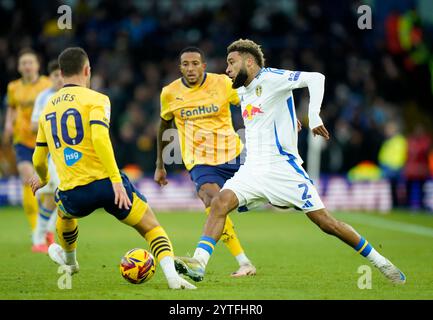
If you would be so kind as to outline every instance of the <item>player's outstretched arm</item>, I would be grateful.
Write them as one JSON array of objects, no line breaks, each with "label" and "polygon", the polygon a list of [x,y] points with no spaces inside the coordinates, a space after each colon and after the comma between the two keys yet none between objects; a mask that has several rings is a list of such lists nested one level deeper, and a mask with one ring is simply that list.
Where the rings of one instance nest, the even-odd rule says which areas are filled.
[{"label": "player's outstretched arm", "polygon": [[163,151],[166,146],[170,141],[163,141],[162,138],[163,134],[167,129],[171,127],[172,120],[168,121],[162,118],[160,120],[160,124],[157,136],[157,156],[156,167],[154,177],[154,181],[161,186],[166,185],[168,182],[166,178],[167,177],[167,173],[165,169],[163,158]]},{"label": "player's outstretched arm", "polygon": [[308,114],[309,122],[309,126],[312,131],[314,136],[319,135],[323,137],[328,140],[329,138],[329,134],[327,130],[323,124],[323,122],[320,116],[320,112],[324,94],[325,80],[325,76],[318,72],[306,72],[296,71],[290,73],[286,86],[290,89],[294,89],[299,88],[308,87],[310,99],[309,106]]}]

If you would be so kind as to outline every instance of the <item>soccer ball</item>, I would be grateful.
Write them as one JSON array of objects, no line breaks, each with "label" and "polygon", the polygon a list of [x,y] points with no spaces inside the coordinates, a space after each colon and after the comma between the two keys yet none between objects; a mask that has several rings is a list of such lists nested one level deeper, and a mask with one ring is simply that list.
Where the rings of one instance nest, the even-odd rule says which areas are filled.
[{"label": "soccer ball", "polygon": [[156,270],[155,260],[151,253],[146,250],[138,248],[133,249],[128,251],[122,258],[120,264],[120,270],[121,274],[125,279],[131,283],[136,284],[144,283],[152,278]]}]

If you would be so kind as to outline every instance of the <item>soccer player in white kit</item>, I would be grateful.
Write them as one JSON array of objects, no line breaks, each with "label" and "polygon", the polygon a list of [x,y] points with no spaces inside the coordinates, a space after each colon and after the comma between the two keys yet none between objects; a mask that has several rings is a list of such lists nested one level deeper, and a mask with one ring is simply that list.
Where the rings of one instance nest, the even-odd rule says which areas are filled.
[{"label": "soccer player in white kit", "polygon": [[247,155],[244,163],[231,179],[227,180],[220,192],[212,201],[210,213],[205,224],[204,231],[195,251],[193,258],[181,257],[176,258],[176,269],[197,282],[203,279],[206,266],[217,242],[221,235],[227,214],[236,208],[240,211],[247,211],[264,202],[280,207],[294,207],[302,211],[324,232],[337,237],[365,257],[393,283],[404,284],[406,280],[405,275],[387,259],[378,253],[366,239],[360,235],[350,226],[334,218],[325,208],[312,181],[302,167],[302,161],[297,148],[297,122],[292,90],[299,88],[308,87],[310,95],[309,110],[309,126],[314,134],[329,139],[329,135],[319,115],[324,92],[324,75],[314,72],[289,71],[264,67],[264,57],[260,46],[250,40],[241,39],[232,43],[227,49],[227,73],[233,81],[233,88],[238,89],[245,126]]},{"label": "soccer player in white kit", "polygon": [[[48,162],[48,167],[50,178],[48,184],[39,190],[36,195],[39,202],[39,211],[36,228],[33,237],[33,242],[34,244],[32,250],[35,252],[48,253],[48,248],[54,241],[54,235],[56,226],[57,214],[57,208],[54,199],[55,190],[56,190],[59,184],[59,180],[54,163],[50,156]],[[63,87],[64,82],[57,59],[49,62],[48,67],[49,76],[53,86],[41,92],[36,99],[31,118],[32,131],[37,133],[38,129],[39,118],[46,105],[49,100],[59,89]]]}]

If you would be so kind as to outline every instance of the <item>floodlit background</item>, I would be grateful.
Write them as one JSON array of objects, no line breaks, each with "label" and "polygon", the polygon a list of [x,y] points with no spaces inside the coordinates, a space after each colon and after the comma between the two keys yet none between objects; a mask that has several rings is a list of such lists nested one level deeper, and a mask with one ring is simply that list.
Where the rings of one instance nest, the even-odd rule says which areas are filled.
[{"label": "floodlit background", "polygon": [[[112,103],[112,120],[111,131],[118,164],[134,178],[156,208],[201,208],[201,203],[196,200],[193,186],[182,165],[168,166],[171,184],[163,190],[146,177],[152,177],[156,154],[156,135],[159,118],[159,96],[162,87],[178,77],[178,52],[186,46],[196,45],[205,51],[209,72],[223,73],[225,69],[225,49],[230,42],[239,38],[250,38],[262,44],[268,66],[293,70],[318,71],[326,75],[326,88],[321,114],[332,137],[328,143],[312,142],[309,137],[307,113],[308,90],[297,90],[295,97],[298,116],[304,126],[299,138],[299,147],[307,169],[316,180],[320,177],[319,188],[326,204],[332,209],[360,208],[387,211],[394,207],[433,210],[433,181],[432,125],[433,113],[433,2],[426,0],[373,1],[295,1],[285,0],[263,1],[184,0],[138,1],[5,1],[0,1],[0,135],[3,131],[7,82],[17,79],[17,52],[24,47],[31,47],[40,54],[42,73],[46,73],[47,62],[56,57],[66,46],[82,46],[89,54],[93,71],[92,88],[108,95]],[[21,196],[12,148],[3,146],[0,150],[0,205],[19,205]],[[64,3],[72,8],[72,29],[60,30],[57,24],[60,15],[57,10]],[[358,6],[368,4],[372,10],[372,29],[358,29],[358,21],[363,13],[357,13]],[[233,107],[233,119],[236,130],[243,127],[240,111]],[[395,147],[396,135],[404,136],[407,148]]]},{"label": "floodlit background", "polygon": [[[433,1],[427,0],[117,0],[26,1],[0,0],[0,253],[0,299],[345,299],[433,299],[432,243],[433,229]],[[6,89],[9,82],[18,78],[17,55],[21,49],[31,47],[39,54],[42,74],[47,74],[47,63],[68,46],[81,46],[89,53],[92,69],[92,88],[109,96],[111,100],[111,135],[118,163],[147,198],[170,237],[177,255],[193,254],[205,220],[203,205],[196,195],[194,186],[182,164],[167,165],[169,184],[161,189],[153,180],[156,156],[156,135],[159,122],[159,98],[162,87],[180,77],[178,52],[186,46],[198,46],[206,53],[207,72],[224,73],[226,66],[226,46],[240,38],[249,38],[262,45],[268,66],[283,69],[322,72],[326,77],[325,92],[321,115],[331,136],[329,141],[311,137],[307,119],[308,89],[295,90],[296,113],[304,126],[298,137],[305,168],[313,179],[326,206],[340,219],[352,225],[379,251],[401,268],[408,280],[404,287],[394,287],[373,267],[371,289],[359,287],[359,269],[369,263],[340,241],[323,233],[301,213],[277,210],[269,207],[243,214],[231,214],[245,252],[257,267],[257,277],[232,280],[228,275],[238,267],[222,243],[218,245],[207,270],[206,278],[195,292],[173,292],[166,290],[166,284],[160,269],[150,282],[140,286],[129,284],[120,277],[118,266],[121,256],[133,247],[147,248],[147,244],[132,230],[101,210],[79,221],[78,258],[80,262],[80,275],[74,276],[71,290],[63,290],[58,285],[57,267],[44,255],[31,252],[30,229],[21,205],[21,183],[18,178],[13,148],[2,144],[6,111]],[[61,5],[69,6],[72,13],[71,29],[60,29],[57,22],[65,11],[57,12]],[[232,106],[234,128],[242,135],[243,123],[239,108]],[[372,12],[371,28],[361,29],[366,22],[361,5],[368,5]]]}]

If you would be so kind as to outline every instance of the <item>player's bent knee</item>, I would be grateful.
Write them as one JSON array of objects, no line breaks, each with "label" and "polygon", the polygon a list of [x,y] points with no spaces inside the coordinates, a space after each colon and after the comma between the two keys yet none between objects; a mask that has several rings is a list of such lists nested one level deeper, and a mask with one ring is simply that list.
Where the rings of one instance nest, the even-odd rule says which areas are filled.
[{"label": "player's bent knee", "polygon": [[159,226],[161,226],[160,225],[153,212],[150,207],[151,206],[148,206],[146,211],[139,222],[135,225],[133,227],[142,234],[144,235],[145,234],[151,230]]},{"label": "player's bent knee", "polygon": [[219,194],[219,189],[220,191],[219,185],[215,184],[206,183],[200,187],[198,194],[200,198],[204,204],[206,208],[210,206],[211,206],[211,202],[213,198]]},{"label": "player's bent knee", "polygon": [[141,199],[134,193],[133,192],[133,197],[132,206],[129,213],[127,217],[120,221],[130,226],[134,226],[138,224],[146,213],[148,209],[149,208],[147,203]]},{"label": "player's bent knee", "polygon": [[230,210],[228,201],[224,199],[221,195],[217,195],[219,196],[214,197],[211,202],[211,212],[214,214],[226,216],[229,212]]}]

